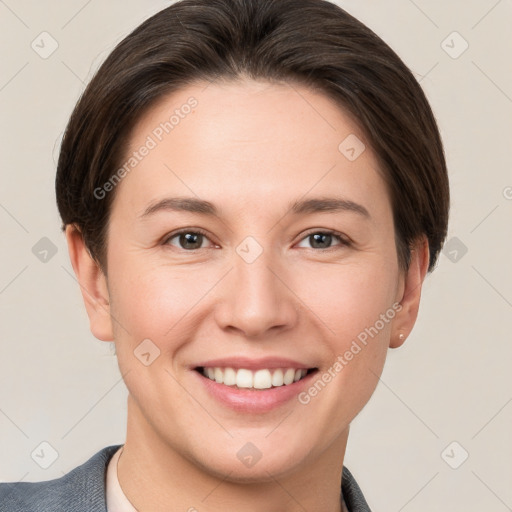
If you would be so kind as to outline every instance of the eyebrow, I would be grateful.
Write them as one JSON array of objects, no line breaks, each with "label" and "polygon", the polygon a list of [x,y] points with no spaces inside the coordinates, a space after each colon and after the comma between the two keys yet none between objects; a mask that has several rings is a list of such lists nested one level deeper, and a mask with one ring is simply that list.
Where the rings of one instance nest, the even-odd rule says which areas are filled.
[{"label": "eyebrow", "polygon": [[[371,217],[367,209],[363,206],[353,201],[341,198],[329,197],[320,197],[303,200],[298,200],[289,205],[288,210],[295,215],[302,215],[312,213],[335,213],[345,211],[356,213],[369,220]],[[211,202],[191,197],[172,197],[165,198],[149,205],[139,217],[143,219],[148,217],[160,211],[174,211],[179,212],[184,211],[209,216],[219,216],[219,210]]]}]

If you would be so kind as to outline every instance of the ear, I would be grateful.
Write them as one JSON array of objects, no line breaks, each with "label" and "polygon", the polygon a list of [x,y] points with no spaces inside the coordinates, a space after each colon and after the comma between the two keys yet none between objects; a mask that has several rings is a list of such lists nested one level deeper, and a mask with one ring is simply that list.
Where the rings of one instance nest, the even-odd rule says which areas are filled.
[{"label": "ear", "polygon": [[114,341],[110,309],[110,303],[106,277],[95,260],[91,256],[84,242],[82,234],[76,226],[72,225],[67,225],[65,234],[71,263],[80,286],[81,291],[90,323],[90,329],[93,335],[98,339],[102,341]]},{"label": "ear", "polygon": [[403,276],[403,282],[396,300],[401,304],[402,308],[395,316],[393,323],[389,348],[398,348],[403,344],[411,331],[416,321],[419,309],[422,285],[428,269],[429,261],[429,246],[427,237],[421,237],[414,245],[411,250],[410,266]]}]

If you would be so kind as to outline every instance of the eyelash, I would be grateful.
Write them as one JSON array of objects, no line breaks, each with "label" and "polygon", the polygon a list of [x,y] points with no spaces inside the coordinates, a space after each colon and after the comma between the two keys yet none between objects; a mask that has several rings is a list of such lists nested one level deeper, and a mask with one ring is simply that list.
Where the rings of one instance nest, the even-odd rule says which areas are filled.
[{"label": "eyelash", "polygon": [[[331,235],[338,239],[340,243],[338,246],[334,246],[323,249],[313,248],[309,248],[312,250],[325,252],[334,250],[338,247],[347,247],[351,246],[351,241],[346,236],[339,232],[332,230],[312,230],[305,234],[298,243],[301,242],[310,236],[316,234]],[[191,229],[184,229],[174,232],[164,239],[163,245],[169,245],[170,240],[182,234],[200,234],[209,240],[209,234],[200,228],[193,228]],[[185,252],[194,252],[200,249],[185,249],[177,248]]]}]

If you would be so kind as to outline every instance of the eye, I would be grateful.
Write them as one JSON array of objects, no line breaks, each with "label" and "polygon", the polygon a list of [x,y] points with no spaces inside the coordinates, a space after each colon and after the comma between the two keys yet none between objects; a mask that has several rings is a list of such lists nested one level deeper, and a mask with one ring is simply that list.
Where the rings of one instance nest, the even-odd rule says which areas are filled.
[{"label": "eye", "polygon": [[333,231],[327,230],[329,231],[320,231],[310,232],[300,243],[303,241],[309,240],[313,249],[328,249],[332,248],[331,244],[334,239],[337,239],[340,243],[337,245],[344,246],[349,246],[350,242],[340,233]]},{"label": "eye", "polygon": [[[188,251],[206,248],[207,246],[203,247],[203,243],[209,240],[206,233],[199,229],[195,228],[194,230],[189,229],[176,232],[170,235],[163,243],[165,245],[171,245]],[[176,239],[178,245],[170,241]]]},{"label": "eye", "polygon": [[[206,232],[198,228],[192,229],[184,229],[171,234],[163,243],[165,245],[171,245],[187,251],[191,251],[200,249],[209,248],[204,242],[211,242]],[[350,242],[340,233],[329,230],[311,232],[303,238],[299,245],[308,240],[312,243],[310,248],[317,249],[327,249],[336,248],[332,246],[333,240],[338,240],[338,246],[349,246]],[[171,242],[176,239],[176,242]]]}]

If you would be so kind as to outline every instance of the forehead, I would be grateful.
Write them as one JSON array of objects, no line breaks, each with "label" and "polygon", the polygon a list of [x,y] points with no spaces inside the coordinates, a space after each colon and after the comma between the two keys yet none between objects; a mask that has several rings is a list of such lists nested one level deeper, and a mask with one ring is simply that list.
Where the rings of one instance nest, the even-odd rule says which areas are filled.
[{"label": "forehead", "polygon": [[133,129],[123,164],[131,160],[134,166],[124,166],[129,170],[115,193],[124,197],[139,212],[150,201],[171,192],[189,196],[194,195],[225,203],[231,196],[246,206],[261,204],[265,197],[277,199],[276,193],[286,201],[303,196],[310,191],[319,194],[336,191],[361,200],[366,193],[385,193],[375,156],[366,143],[364,135],[352,118],[327,96],[296,84],[277,84],[246,80],[237,82],[203,83],[188,86],[163,98],[144,115]]},{"label": "forehead", "polygon": [[193,143],[195,139],[201,143],[202,148],[213,154],[218,150],[222,150],[224,144],[233,145],[256,145],[263,142],[269,144],[277,140],[282,144],[284,138],[288,140],[281,150],[299,152],[314,146],[323,149],[338,150],[338,144],[344,136],[352,134],[363,140],[363,134],[352,117],[325,94],[313,91],[302,85],[287,83],[270,83],[265,81],[241,80],[236,81],[205,83],[190,85],[161,98],[149,111],[144,114],[135,127],[130,138],[130,149],[135,150],[149,134],[159,143],[176,144]]}]

